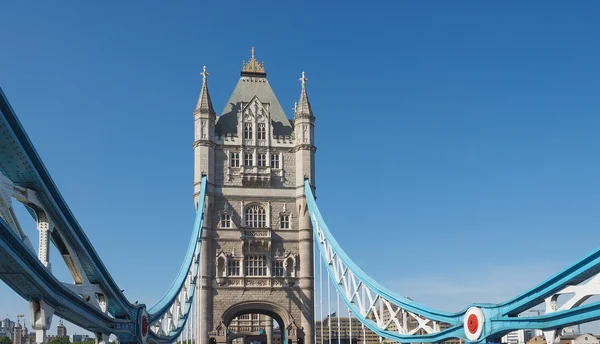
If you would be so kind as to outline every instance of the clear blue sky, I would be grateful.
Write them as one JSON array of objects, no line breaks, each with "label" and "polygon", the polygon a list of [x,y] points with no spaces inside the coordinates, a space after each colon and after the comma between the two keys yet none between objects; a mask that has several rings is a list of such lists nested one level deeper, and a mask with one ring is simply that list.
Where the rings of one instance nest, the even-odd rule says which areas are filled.
[{"label": "clear blue sky", "polygon": [[[311,102],[316,118],[318,203],[335,235],[352,258],[369,274],[393,290],[432,306],[456,312],[471,302],[497,302],[517,294],[598,247],[600,220],[600,111],[600,2],[465,2],[400,1],[323,2],[260,2],[66,1],[60,4],[45,2],[9,2],[1,5],[0,83],[62,193],[118,283],[131,300],[152,305],[168,288],[182,259],[192,225],[193,111],[200,87],[202,65],[208,65],[210,92],[219,114],[238,80],[242,60],[247,60],[254,45],[258,59],[265,62],[269,80],[289,117],[300,92],[299,73],[306,71]],[[4,285],[0,285],[0,314],[29,314],[26,303]],[[70,280],[55,250],[52,258],[57,276]],[[33,222],[25,222],[32,237],[37,237]]]}]

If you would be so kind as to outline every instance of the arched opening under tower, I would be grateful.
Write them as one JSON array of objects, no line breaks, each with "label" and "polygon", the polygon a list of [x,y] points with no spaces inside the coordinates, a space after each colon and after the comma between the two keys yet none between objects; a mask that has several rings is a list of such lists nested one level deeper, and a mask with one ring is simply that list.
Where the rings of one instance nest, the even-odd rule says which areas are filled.
[{"label": "arched opening under tower", "polygon": [[262,301],[246,301],[233,305],[222,314],[222,325],[226,328],[225,336],[218,341],[219,343],[234,344],[263,344],[286,343],[303,343],[303,338],[296,337],[301,335],[301,331],[296,331],[296,327],[291,314],[282,307],[274,303]]}]

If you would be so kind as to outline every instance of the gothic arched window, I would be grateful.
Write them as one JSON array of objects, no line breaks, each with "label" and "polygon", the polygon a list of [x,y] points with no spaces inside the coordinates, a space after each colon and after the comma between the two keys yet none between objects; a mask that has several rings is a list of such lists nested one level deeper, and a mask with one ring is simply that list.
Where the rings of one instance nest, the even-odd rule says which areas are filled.
[{"label": "gothic arched window", "polygon": [[258,126],[258,139],[266,139],[266,128],[265,123],[259,123]]},{"label": "gothic arched window", "polygon": [[246,227],[253,228],[262,228],[266,227],[266,214],[265,210],[262,206],[258,205],[251,205],[246,208],[245,213],[245,221]]},{"label": "gothic arched window", "polygon": [[244,130],[244,138],[247,139],[252,139],[253,132],[252,123],[245,123]]}]

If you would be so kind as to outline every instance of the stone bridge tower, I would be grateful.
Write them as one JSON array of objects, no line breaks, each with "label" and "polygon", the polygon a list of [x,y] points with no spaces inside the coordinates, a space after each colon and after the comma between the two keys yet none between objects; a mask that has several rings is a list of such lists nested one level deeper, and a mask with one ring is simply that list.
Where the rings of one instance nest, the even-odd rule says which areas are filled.
[{"label": "stone bridge tower", "polygon": [[234,339],[232,327],[250,316],[260,315],[259,329],[253,325],[234,330],[265,333],[267,344],[271,344],[273,320],[280,326],[283,343],[314,344],[314,278],[312,229],[304,194],[304,181],[307,177],[313,186],[315,181],[314,158],[314,118],[306,90],[306,79],[302,73],[300,98],[294,109],[293,123],[285,114],[267,79],[263,63],[257,63],[253,48],[251,60],[244,63],[240,78],[221,115],[216,117],[208,89],[206,68],[203,73],[203,85],[194,115],[195,123],[195,138],[194,201],[198,199],[201,176],[206,174],[208,182],[205,223],[200,266],[202,270],[197,292],[197,303],[202,311],[196,322],[201,344],[229,343]]}]

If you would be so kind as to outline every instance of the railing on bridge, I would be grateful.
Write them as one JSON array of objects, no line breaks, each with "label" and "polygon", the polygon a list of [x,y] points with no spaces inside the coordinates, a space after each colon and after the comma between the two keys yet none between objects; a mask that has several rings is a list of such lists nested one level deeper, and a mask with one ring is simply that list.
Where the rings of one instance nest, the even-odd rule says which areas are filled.
[{"label": "railing on bridge", "polygon": [[[187,321],[194,313],[193,303],[198,269],[205,206],[206,178],[202,178],[198,208],[190,242],[184,261],[175,280],[164,297],[147,311],[144,305],[131,303],[124,295],[106,268],[61,195],[4,95],[0,89],[0,193],[0,278],[21,296],[30,301],[32,318],[31,325],[36,331],[36,342],[43,343],[53,315],[57,315],[96,334],[97,341],[107,343],[111,334],[116,335],[121,342],[143,342],[170,343],[184,335]],[[39,234],[39,248],[37,256],[32,244],[21,227],[12,206],[14,200],[23,203],[37,223]],[[54,245],[64,260],[73,278],[73,283],[63,283],[53,275],[49,258],[50,243]]]},{"label": "railing on bridge", "polygon": [[[351,314],[355,315],[363,324],[380,337],[400,342],[439,342],[455,338],[459,338],[469,342],[497,341],[505,334],[514,330],[525,329],[538,329],[543,330],[548,343],[555,343],[562,328],[573,325],[600,319],[600,301],[585,304],[592,296],[600,294],[600,248],[537,286],[506,302],[499,304],[474,304],[459,313],[448,313],[429,308],[392,292],[379,284],[360,269],[341,248],[329,230],[317,206],[311,186],[307,180],[305,184],[305,193],[309,208],[315,237],[315,243],[320,253],[321,264],[324,265],[332,283]],[[539,305],[545,305],[545,315],[519,317],[519,315]],[[559,306],[557,300],[559,295],[572,294],[565,303]]]}]

